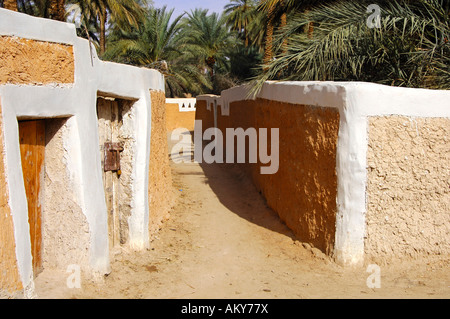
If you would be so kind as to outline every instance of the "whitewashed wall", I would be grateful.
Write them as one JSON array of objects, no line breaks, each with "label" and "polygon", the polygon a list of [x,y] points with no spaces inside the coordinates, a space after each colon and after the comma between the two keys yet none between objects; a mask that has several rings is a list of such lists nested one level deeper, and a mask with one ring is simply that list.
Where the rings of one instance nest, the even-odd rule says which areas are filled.
[{"label": "whitewashed wall", "polygon": [[40,86],[26,85],[0,85],[0,94],[4,124],[6,176],[10,197],[10,205],[13,217],[18,267],[24,288],[32,290],[33,280],[26,196],[22,177],[17,118],[37,118],[70,117],[71,139],[64,144],[69,146],[70,163],[67,167],[76,187],[80,206],[89,224],[90,236],[90,267],[94,272],[102,274],[109,272],[108,230],[105,197],[103,188],[97,124],[96,103],[98,92],[121,97],[138,100],[133,106],[136,111],[135,131],[136,135],[136,152],[133,177],[134,203],[130,220],[129,244],[138,249],[148,246],[148,169],[150,149],[151,117],[150,90],[164,90],[164,77],[157,71],[101,61],[87,40],[77,37],[74,25],[46,19],[37,18],[0,8],[0,36],[12,36],[29,39],[72,45],[74,50],[75,62],[75,80],[73,84],[60,85],[54,84]]}]

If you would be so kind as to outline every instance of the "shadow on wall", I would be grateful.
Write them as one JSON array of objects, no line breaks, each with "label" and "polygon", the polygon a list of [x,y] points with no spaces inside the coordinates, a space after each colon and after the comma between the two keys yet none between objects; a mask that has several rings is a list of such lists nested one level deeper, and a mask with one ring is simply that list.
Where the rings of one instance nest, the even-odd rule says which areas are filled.
[{"label": "shadow on wall", "polygon": [[[267,204],[294,233],[299,240],[317,248],[328,255],[332,255],[334,250],[336,215],[336,193],[337,187],[336,168],[336,156],[337,136],[339,128],[339,114],[337,109],[314,107],[307,105],[297,105],[261,99],[233,102],[230,106],[230,116],[222,116],[219,106],[216,112],[206,110],[206,101],[198,101],[196,119],[202,120],[202,131],[205,132],[208,128],[217,127],[223,132],[230,128],[246,130],[250,128],[279,128],[278,146],[279,152],[278,170],[273,174],[261,174],[260,168],[264,166],[261,161],[251,164],[246,155],[245,164],[237,164],[264,198]],[[222,145],[226,145],[228,141],[223,141]],[[256,153],[261,155],[258,147]],[[225,140],[227,134],[223,134]],[[268,141],[272,139],[267,136]],[[272,154],[270,150],[267,154]]]}]

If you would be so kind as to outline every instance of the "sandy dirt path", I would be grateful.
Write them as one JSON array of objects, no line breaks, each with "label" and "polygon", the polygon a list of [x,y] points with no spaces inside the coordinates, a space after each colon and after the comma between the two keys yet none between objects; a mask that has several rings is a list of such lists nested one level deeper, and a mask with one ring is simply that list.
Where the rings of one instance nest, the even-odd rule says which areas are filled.
[{"label": "sandy dirt path", "polygon": [[111,257],[112,272],[100,281],[82,280],[80,289],[68,289],[66,283],[68,274],[49,270],[44,271],[36,280],[37,298],[156,298],[160,299],[179,298],[187,299],[204,298],[252,298],[285,298],[289,299],[308,298],[450,298],[450,281],[448,257],[435,261],[410,262],[402,261],[397,265],[381,265],[381,288],[369,288],[366,283],[370,273],[366,272],[367,266],[351,269],[341,267],[319,251],[297,241],[291,232],[269,208],[250,182],[234,167],[214,164],[204,165],[190,163],[176,164],[172,162],[174,190],[179,198],[168,219],[153,240],[149,249],[142,252],[135,252],[122,248],[116,250]]}]

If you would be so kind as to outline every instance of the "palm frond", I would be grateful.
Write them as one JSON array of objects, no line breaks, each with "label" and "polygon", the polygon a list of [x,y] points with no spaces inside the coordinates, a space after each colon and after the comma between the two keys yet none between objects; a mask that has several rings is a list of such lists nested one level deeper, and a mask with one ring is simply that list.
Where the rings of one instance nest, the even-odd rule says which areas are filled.
[{"label": "palm frond", "polygon": [[[266,80],[302,80],[367,81],[399,86],[449,88],[448,76],[449,44],[445,41],[449,34],[448,11],[443,10],[440,0],[423,0],[409,1],[395,0],[393,1],[379,1],[382,11],[380,28],[368,28],[366,8],[371,1],[352,2],[348,1],[341,1],[328,5],[323,5],[296,15],[278,36],[276,43],[279,47],[284,39],[289,38],[289,50],[287,54],[278,56],[270,64],[267,71],[254,79],[252,94],[256,94]],[[302,27],[310,21],[314,21],[314,35],[311,39],[302,31]]]}]

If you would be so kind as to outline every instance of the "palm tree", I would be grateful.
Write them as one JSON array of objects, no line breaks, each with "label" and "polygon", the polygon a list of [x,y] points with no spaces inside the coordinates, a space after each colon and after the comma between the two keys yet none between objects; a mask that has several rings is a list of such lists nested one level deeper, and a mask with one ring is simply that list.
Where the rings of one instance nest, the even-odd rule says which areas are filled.
[{"label": "palm tree", "polygon": [[[382,7],[381,28],[369,28],[366,23],[367,16],[366,11],[372,0],[363,0],[358,2],[343,1],[313,8],[306,13],[298,14],[293,17],[278,41],[285,37],[289,37],[289,53],[271,62],[266,73],[260,75],[254,83],[253,92],[257,92],[265,81],[271,79],[296,80],[325,80],[366,81],[398,86],[433,88],[446,89],[450,88],[450,45],[448,41],[450,37],[449,9],[444,6],[445,0],[379,0],[378,4]],[[312,21],[318,26],[314,32],[314,38],[310,38],[301,29]],[[281,70],[283,75],[279,77]]]},{"label": "palm tree", "polygon": [[146,17],[141,23],[141,28],[135,28],[130,32],[122,29],[117,26],[114,28],[113,32],[109,38],[110,44],[105,54],[105,58],[113,58],[118,62],[130,63],[137,65],[148,65],[157,64],[166,58],[172,52],[177,50],[177,45],[174,41],[175,35],[179,32],[180,28],[179,22],[181,21],[182,15],[175,18],[173,22],[170,22],[174,9],[166,11],[166,6],[160,9],[150,9]]},{"label": "palm tree", "polygon": [[50,2],[49,0],[36,0],[32,1],[22,0],[17,0],[17,7],[18,11],[34,16],[46,18],[49,18],[48,14],[48,10]]},{"label": "palm tree", "polygon": [[60,21],[65,21],[65,0],[50,0],[49,3],[49,17],[52,19]]},{"label": "palm tree", "polygon": [[212,82],[214,85],[216,72],[218,68],[229,69],[229,61],[227,58],[227,50],[236,43],[236,38],[226,25],[227,15],[219,15],[215,13],[208,15],[208,10],[196,9],[188,13],[188,17],[183,19],[183,31],[182,36],[185,50],[198,58],[199,67],[204,64],[208,71]]},{"label": "palm tree", "polygon": [[3,2],[3,6],[6,10],[7,9],[14,11],[18,11],[17,2],[17,0],[4,0]]},{"label": "palm tree", "polygon": [[68,0],[68,2],[73,5],[69,8],[71,12],[77,12],[81,15],[80,19],[85,22],[95,22],[95,25],[99,34],[99,53],[101,57],[106,49],[106,30],[109,22],[113,22],[119,24],[124,29],[134,26],[136,27],[145,12],[143,5],[147,1],[123,0]]},{"label": "palm tree", "polygon": [[[266,36],[265,43],[264,64],[267,65],[272,61],[273,57],[273,42],[275,23],[277,16],[279,16],[280,22],[280,29],[285,28],[287,21],[287,16],[288,12],[292,9],[296,2],[295,0],[261,0],[258,9],[263,12],[267,14],[267,23]],[[287,41],[284,41],[282,48],[282,52],[286,52],[287,48]]]},{"label": "palm tree", "polygon": [[159,9],[149,9],[145,19],[141,23],[141,28],[135,28],[131,31],[122,30],[117,25],[109,37],[109,43],[108,48],[105,53],[104,58],[118,62],[141,66],[149,67],[158,70],[165,75],[166,83],[166,91],[169,97],[179,96],[184,93],[201,93],[203,87],[212,88],[208,80],[196,65],[190,52],[181,50],[181,46],[179,34],[181,30],[181,26],[180,21],[183,15],[175,17],[172,22],[173,9],[166,11],[166,7]]},{"label": "palm tree", "polygon": [[[265,39],[264,56],[263,61],[264,65],[268,65],[271,61],[273,57],[273,45],[274,23],[274,15],[276,4],[272,1],[261,1],[260,8],[262,10],[267,14],[267,23]],[[279,0],[282,1],[284,0]]]},{"label": "palm tree", "polygon": [[248,30],[248,35],[250,44],[256,47],[258,47],[261,52],[264,53],[266,34],[268,22],[268,18],[266,13],[260,10],[259,11],[257,6],[252,13],[253,17],[250,22],[247,28]]},{"label": "palm tree", "polygon": [[231,0],[229,4],[224,7],[224,12],[227,16],[227,22],[232,28],[232,29],[243,33],[245,47],[249,47],[249,41],[248,28],[250,21],[254,18],[255,14],[256,3],[255,0]]},{"label": "palm tree", "polygon": [[[266,65],[272,61],[274,56],[274,34],[276,22],[279,20],[279,30],[282,30],[286,27],[288,16],[291,12],[304,13],[313,8],[322,4],[331,3],[338,0],[304,0],[300,1],[296,0],[261,0],[258,7],[259,11],[263,12],[267,15],[265,47],[264,64]],[[311,20],[305,28],[310,38],[312,38],[314,28],[314,24]],[[281,44],[281,50],[282,54],[287,54],[288,42],[287,38],[284,38]],[[263,69],[267,70],[267,66]]]},{"label": "palm tree", "polygon": [[10,9],[15,11],[19,11],[30,15],[62,21],[65,21],[65,0],[35,0],[31,1],[27,0],[5,0],[0,2],[0,7],[2,2],[6,9]]}]

